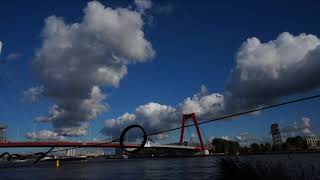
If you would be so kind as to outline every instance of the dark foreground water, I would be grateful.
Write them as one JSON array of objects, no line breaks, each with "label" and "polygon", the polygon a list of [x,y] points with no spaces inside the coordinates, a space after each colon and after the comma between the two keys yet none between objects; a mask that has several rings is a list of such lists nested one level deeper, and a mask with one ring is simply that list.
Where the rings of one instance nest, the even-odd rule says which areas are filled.
[{"label": "dark foreground water", "polygon": [[15,168],[1,168],[0,173],[0,180],[7,179],[212,179],[214,176],[214,158],[170,158],[166,159],[122,159],[98,160],[82,162],[61,162],[59,169],[55,167],[55,162],[48,163],[41,163],[35,167]]},{"label": "dark foreground water", "polygon": [[[199,157],[195,158],[174,158],[152,159],[129,159],[91,160],[84,162],[61,162],[59,169],[55,167],[55,162],[51,162],[41,163],[32,167],[12,167],[15,166],[22,166],[22,164],[9,164],[0,163],[0,180],[9,179],[118,179],[116,180],[125,179],[215,179],[218,172],[218,168],[215,162],[221,157]],[[306,175],[315,172],[314,168],[319,169],[320,161],[320,154],[291,154],[289,155],[261,155],[241,156],[240,159],[254,163],[256,161],[260,162],[258,166],[263,166],[265,161],[272,162],[281,162],[283,166],[293,173],[304,171]]]}]

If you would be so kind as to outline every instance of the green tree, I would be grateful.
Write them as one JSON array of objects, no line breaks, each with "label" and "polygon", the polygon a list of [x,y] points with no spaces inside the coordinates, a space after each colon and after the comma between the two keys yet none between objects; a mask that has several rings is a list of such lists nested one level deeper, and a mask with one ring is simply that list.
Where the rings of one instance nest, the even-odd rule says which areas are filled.
[{"label": "green tree", "polygon": [[260,152],[260,146],[256,143],[253,143],[252,142],[251,147],[252,152],[256,153],[254,152]]},{"label": "green tree", "polygon": [[302,137],[301,136],[297,136],[295,137],[291,137],[287,138],[284,148],[285,146],[286,150],[302,150],[307,149],[307,144],[306,140]]},{"label": "green tree", "polygon": [[218,138],[216,138],[212,140],[212,144],[215,149],[215,152],[218,153],[235,154],[237,154],[239,151],[240,147],[238,142],[230,141],[224,139]]},{"label": "green tree", "polygon": [[269,143],[265,143],[264,146],[263,152],[271,152],[272,150],[272,145]]},{"label": "green tree", "polygon": [[249,148],[245,146],[246,147],[240,147],[239,152],[243,154],[246,154],[250,152],[250,148]]},{"label": "green tree", "polygon": [[239,152],[240,146],[238,142],[229,141],[229,150],[228,148],[229,152],[229,153],[233,154],[237,154]]}]

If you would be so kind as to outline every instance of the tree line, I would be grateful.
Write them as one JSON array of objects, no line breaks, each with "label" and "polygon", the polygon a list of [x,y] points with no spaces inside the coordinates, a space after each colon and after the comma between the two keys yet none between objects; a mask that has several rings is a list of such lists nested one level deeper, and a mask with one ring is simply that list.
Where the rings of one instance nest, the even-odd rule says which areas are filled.
[{"label": "tree line", "polygon": [[219,138],[216,138],[212,140],[212,147],[211,152],[214,153],[235,154],[259,153],[263,153],[281,151],[303,151],[308,149],[306,139],[300,136],[295,136],[297,137],[288,137],[285,142],[282,143],[280,147],[276,147],[269,143],[252,143],[251,145],[247,146],[240,146],[239,142],[227,140]]}]

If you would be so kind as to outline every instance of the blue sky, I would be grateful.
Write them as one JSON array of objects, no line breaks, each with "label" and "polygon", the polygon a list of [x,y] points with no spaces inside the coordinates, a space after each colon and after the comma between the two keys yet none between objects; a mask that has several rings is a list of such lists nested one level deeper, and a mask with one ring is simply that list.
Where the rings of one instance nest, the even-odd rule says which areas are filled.
[{"label": "blue sky", "polygon": [[[225,1],[221,2],[211,1],[153,1],[153,8],[147,11],[143,18],[146,23],[143,28],[146,39],[151,43],[156,55],[149,61],[145,63],[134,63],[128,65],[128,73],[120,82],[119,87],[101,87],[108,96],[106,101],[111,108],[91,122],[92,132],[97,135],[104,125],[106,119],[115,118],[126,112],[132,113],[138,106],[151,102],[175,106],[186,98],[191,97],[199,91],[201,85],[205,85],[210,93],[223,93],[226,87],[226,83],[231,71],[235,66],[236,54],[242,44],[247,38],[256,37],[265,42],[276,39],[280,33],[287,32],[295,36],[301,33],[312,34],[319,37],[320,28],[319,21],[320,13],[317,9],[320,4],[316,1],[240,1]],[[30,103],[22,101],[24,91],[31,87],[41,85],[43,81],[31,65],[37,49],[41,48],[42,40],[41,33],[44,26],[44,19],[49,16],[54,15],[62,17],[67,24],[81,21],[83,14],[82,9],[86,7],[87,1],[15,1],[2,1],[0,8],[0,41],[4,44],[0,57],[1,61],[7,61],[0,64],[1,79],[0,98],[0,122],[8,124],[8,139],[17,139],[17,128],[21,129],[19,140],[24,139],[25,133],[32,131],[34,127],[38,130],[51,128],[50,124],[34,125],[33,120],[36,116],[46,115],[50,106],[54,103],[51,99],[46,97],[36,103]],[[231,121],[217,122],[202,127],[206,135],[215,137],[228,136],[232,138],[243,132],[247,132],[253,136],[267,136],[271,122],[278,122],[285,126],[296,121],[300,122],[302,117],[310,117],[312,124],[319,124],[319,100],[314,100],[264,112],[258,115],[241,117]],[[104,5],[112,8],[134,6],[133,1],[110,1],[99,1]],[[306,93],[302,92],[295,96],[283,96],[283,100],[312,94],[318,91],[314,89]],[[160,7],[171,6],[168,12],[160,12]],[[16,54],[15,58],[7,58],[11,54]],[[153,20],[149,23],[151,15]]]}]

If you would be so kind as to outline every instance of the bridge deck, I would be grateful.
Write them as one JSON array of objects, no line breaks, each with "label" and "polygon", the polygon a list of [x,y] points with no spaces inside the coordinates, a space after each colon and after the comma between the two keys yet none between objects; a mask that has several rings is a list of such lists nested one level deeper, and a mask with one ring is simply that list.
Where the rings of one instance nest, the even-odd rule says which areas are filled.
[{"label": "bridge deck", "polygon": [[182,146],[178,145],[168,145],[156,144],[152,144],[148,146],[145,146],[145,148],[165,148],[180,149],[187,149],[194,150],[198,148],[199,147],[184,146],[180,145]]},{"label": "bridge deck", "polygon": [[[107,143],[99,142],[62,142],[64,141],[59,142],[53,141],[55,142],[0,142],[0,148],[12,148],[31,147],[95,147],[112,148],[116,148],[120,147],[120,144],[119,143],[115,143],[105,142]],[[139,147],[139,145],[135,144],[126,144],[125,147],[128,148],[132,148]]]}]

